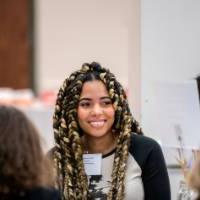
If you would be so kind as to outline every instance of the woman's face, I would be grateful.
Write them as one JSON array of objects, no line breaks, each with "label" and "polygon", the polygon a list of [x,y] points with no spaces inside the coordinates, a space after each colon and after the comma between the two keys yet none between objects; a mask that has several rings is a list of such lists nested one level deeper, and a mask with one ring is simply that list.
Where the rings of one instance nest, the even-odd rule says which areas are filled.
[{"label": "woman's face", "polygon": [[79,101],[77,113],[78,115],[78,121],[80,126],[84,133],[85,134],[91,137],[99,138],[108,135],[106,134],[111,134],[112,126],[114,122],[115,112],[112,102],[110,98],[107,90],[103,82],[102,82],[98,80],[93,80],[95,81],[89,81],[84,83],[83,86]]}]

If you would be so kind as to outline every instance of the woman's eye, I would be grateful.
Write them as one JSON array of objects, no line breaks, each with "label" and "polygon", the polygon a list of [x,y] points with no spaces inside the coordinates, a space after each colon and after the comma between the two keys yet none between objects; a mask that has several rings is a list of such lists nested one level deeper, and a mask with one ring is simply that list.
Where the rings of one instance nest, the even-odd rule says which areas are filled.
[{"label": "woman's eye", "polygon": [[112,104],[113,103],[109,100],[110,101],[104,101],[103,100],[102,105],[107,106]]},{"label": "woman's eye", "polygon": [[78,106],[85,107],[89,107],[90,106],[90,102],[82,102],[78,104],[80,105]]}]

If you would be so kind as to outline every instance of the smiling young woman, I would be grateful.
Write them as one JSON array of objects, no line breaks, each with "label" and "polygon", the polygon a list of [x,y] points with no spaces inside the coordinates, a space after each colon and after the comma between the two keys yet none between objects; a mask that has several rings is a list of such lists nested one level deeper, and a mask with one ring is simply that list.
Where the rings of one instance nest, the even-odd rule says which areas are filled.
[{"label": "smiling young woman", "polygon": [[106,88],[102,81],[96,80],[92,80],[94,81],[89,81],[84,84],[81,93],[77,111],[78,117],[78,122],[80,126],[84,133],[83,140],[84,147],[84,151],[91,153],[99,153],[106,154],[112,148],[116,148],[116,135],[112,131],[112,127],[114,122],[115,112],[113,105]]},{"label": "smiling young woman", "polygon": [[100,66],[100,64],[95,62],[83,64],[82,68],[73,73],[65,80],[58,93],[53,120],[54,134],[56,145],[53,151],[53,156],[59,179],[58,183],[62,196],[64,200],[72,199],[81,200],[95,199],[118,200],[145,200],[149,199],[158,200],[170,200],[170,192],[169,181],[164,159],[159,145],[153,140],[143,135],[138,123],[133,117],[130,111],[125,92],[121,85],[110,71]]}]

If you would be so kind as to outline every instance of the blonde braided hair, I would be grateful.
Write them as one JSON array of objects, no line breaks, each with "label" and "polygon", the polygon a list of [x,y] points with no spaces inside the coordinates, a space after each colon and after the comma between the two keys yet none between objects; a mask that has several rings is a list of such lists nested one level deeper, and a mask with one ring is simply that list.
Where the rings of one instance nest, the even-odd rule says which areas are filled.
[{"label": "blonde braided hair", "polygon": [[124,197],[124,183],[130,138],[131,132],[134,132],[138,134],[142,134],[141,130],[137,122],[133,118],[130,112],[125,92],[121,85],[110,71],[100,66],[100,64],[94,62],[90,64],[87,63],[83,64],[81,69],[71,74],[64,82],[58,93],[53,120],[54,135],[56,144],[56,148],[54,154],[54,159],[57,171],[60,178],[59,187],[63,195],[64,200],[70,199],[71,200],[83,200],[90,199],[90,195],[88,189],[88,183],[84,168],[82,156],[83,154],[83,149],[81,142],[82,131],[77,122],[77,108],[83,84],[87,81],[96,80],[100,80],[105,84],[115,109],[115,120],[113,127],[116,133],[119,133],[112,174],[112,184],[108,196],[108,200],[122,200]]}]

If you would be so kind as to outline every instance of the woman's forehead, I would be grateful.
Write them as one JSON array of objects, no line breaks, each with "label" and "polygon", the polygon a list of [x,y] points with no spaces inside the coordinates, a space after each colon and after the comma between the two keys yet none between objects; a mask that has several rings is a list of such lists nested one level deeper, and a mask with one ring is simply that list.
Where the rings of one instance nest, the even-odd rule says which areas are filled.
[{"label": "woman's forehead", "polygon": [[109,96],[107,89],[105,85],[102,81],[96,80],[92,80],[94,81],[88,81],[84,83],[82,89],[80,97],[86,96],[90,97],[97,96]]}]

